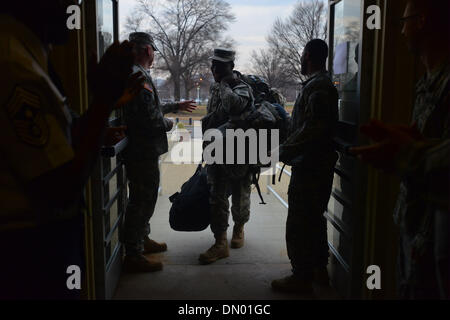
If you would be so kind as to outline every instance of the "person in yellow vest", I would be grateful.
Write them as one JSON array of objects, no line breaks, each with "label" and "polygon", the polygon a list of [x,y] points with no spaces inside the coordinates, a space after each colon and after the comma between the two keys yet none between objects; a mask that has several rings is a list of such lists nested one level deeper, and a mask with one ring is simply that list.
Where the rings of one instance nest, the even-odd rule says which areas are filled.
[{"label": "person in yellow vest", "polygon": [[[0,10],[0,125],[2,129],[0,139],[0,243],[2,255],[0,266],[0,298],[6,299],[21,298],[55,299],[80,297],[80,290],[67,287],[67,268],[76,265],[83,270],[83,217],[80,209],[83,190],[94,165],[105,135],[107,121],[114,106],[121,99],[121,105],[133,96],[133,90],[125,92],[133,62],[132,45],[128,43],[112,45],[91,74],[90,84],[94,95],[94,100],[87,113],[74,122],[59,82],[47,60],[53,44],[64,44],[68,38],[66,8],[75,1],[7,1]],[[135,77],[133,86],[142,87],[139,77]]]}]

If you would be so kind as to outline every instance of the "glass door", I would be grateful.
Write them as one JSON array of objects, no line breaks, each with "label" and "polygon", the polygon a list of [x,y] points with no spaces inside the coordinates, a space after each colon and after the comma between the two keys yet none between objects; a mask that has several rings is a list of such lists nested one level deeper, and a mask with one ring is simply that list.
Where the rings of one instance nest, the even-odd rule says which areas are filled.
[{"label": "glass door", "polygon": [[[102,148],[101,155],[92,178],[92,210],[94,249],[95,299],[110,299],[113,295],[120,275],[122,262],[122,247],[119,241],[122,223],[127,201],[126,175],[123,163],[121,159],[121,153],[128,141],[124,139],[116,145]],[[98,0],[89,3],[88,12],[95,12],[95,23],[89,24],[95,32],[95,38],[90,28],[91,40],[91,48],[95,47],[99,59],[113,42],[118,40],[118,4],[116,0]],[[121,124],[121,116],[120,112],[113,112],[109,122],[109,126],[117,126]]]},{"label": "glass door", "polygon": [[344,298],[354,296],[358,284],[360,271],[358,266],[361,260],[359,255],[361,251],[358,247],[359,240],[357,210],[355,203],[358,196],[357,167],[357,160],[345,152],[347,146],[357,144],[360,108],[360,77],[359,68],[360,56],[361,6],[363,1],[357,0],[342,0],[340,1],[330,1],[329,14],[329,41],[330,52],[328,66],[334,83],[339,93],[339,117],[338,132],[336,140],[339,150],[339,159],[335,168],[332,192],[325,215],[328,223],[328,241],[331,255],[330,268],[330,273],[333,284]]}]

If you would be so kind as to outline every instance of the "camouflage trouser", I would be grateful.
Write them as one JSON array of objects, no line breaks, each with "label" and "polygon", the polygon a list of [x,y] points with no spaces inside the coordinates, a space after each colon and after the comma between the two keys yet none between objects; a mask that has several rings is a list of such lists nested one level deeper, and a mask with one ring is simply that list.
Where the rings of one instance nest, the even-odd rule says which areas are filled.
[{"label": "camouflage trouser", "polygon": [[333,178],[333,167],[325,168],[321,167],[316,169],[308,169],[292,168],[292,173],[288,191],[288,202],[289,206],[286,227],[286,239],[288,254],[291,261],[292,269],[293,273],[300,276],[311,277],[314,268],[325,267],[328,263],[327,225],[326,220],[323,215],[327,208],[327,204],[331,193]]},{"label": "camouflage trouser", "polygon": [[159,181],[160,177],[158,163],[158,158],[145,161],[138,161],[134,162],[130,161],[126,163],[126,170],[129,181],[129,199],[126,211],[123,232],[121,240],[124,244],[127,255],[134,255],[142,253],[143,249],[143,242],[145,238],[150,232],[150,226],[149,221],[153,214],[158,195]]},{"label": "camouflage trouser", "polygon": [[238,170],[233,170],[229,167],[218,165],[207,166],[208,180],[208,184],[210,185],[211,229],[214,234],[219,234],[226,231],[228,227],[229,213],[229,204],[228,195],[231,190],[232,202],[231,212],[234,222],[238,224],[244,224],[249,221],[250,210],[251,178],[248,167],[244,165],[238,167],[234,166]]},{"label": "camouflage trouser", "polygon": [[410,235],[402,228],[399,237],[398,264],[398,294],[400,299],[449,299],[449,275],[450,271],[449,218],[448,212],[440,210],[433,210],[430,223],[425,238],[418,243],[418,232]]}]

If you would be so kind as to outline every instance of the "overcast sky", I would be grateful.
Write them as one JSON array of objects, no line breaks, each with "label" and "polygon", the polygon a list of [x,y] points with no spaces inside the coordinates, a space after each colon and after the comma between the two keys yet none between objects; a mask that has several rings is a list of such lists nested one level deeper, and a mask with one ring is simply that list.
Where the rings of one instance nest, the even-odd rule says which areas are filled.
[{"label": "overcast sky", "polygon": [[[230,4],[236,17],[236,21],[230,25],[229,31],[225,33],[235,40],[237,45],[236,49],[238,53],[238,58],[236,62],[236,69],[244,71],[248,70],[251,52],[267,46],[266,41],[266,37],[273,23],[277,17],[288,17],[293,7],[298,0],[226,0]],[[135,0],[120,0],[119,5],[120,23],[123,25],[125,18],[131,11],[135,4]]]}]

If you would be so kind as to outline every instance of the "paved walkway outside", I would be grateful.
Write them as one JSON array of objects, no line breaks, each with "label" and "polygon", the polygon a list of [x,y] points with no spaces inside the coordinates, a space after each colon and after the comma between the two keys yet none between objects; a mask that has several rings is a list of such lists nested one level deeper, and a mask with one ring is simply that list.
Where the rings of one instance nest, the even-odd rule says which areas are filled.
[{"label": "paved walkway outside", "polygon": [[[287,211],[274,196],[265,194],[266,205],[260,205],[258,195],[253,192],[252,197],[251,218],[245,229],[246,235],[246,242],[244,247],[240,249],[230,249],[230,257],[205,266],[198,264],[198,255],[208,249],[213,243],[213,236],[209,228],[201,232],[190,233],[173,231],[170,227],[168,222],[170,203],[166,194],[159,197],[156,210],[151,222],[151,237],[158,241],[165,241],[168,245],[168,251],[162,254],[148,256],[152,259],[160,259],[164,264],[164,270],[160,272],[143,274],[122,274],[114,299],[159,299],[168,300],[173,299],[188,300],[193,299],[198,300],[221,299],[225,300],[246,299],[335,299],[336,295],[331,288],[315,287],[315,295],[305,296],[286,295],[273,292],[270,287],[271,280],[290,274],[290,266],[286,251],[285,238],[285,223]],[[232,220],[230,216],[230,227],[228,231],[229,238],[231,238],[232,226]]]}]

